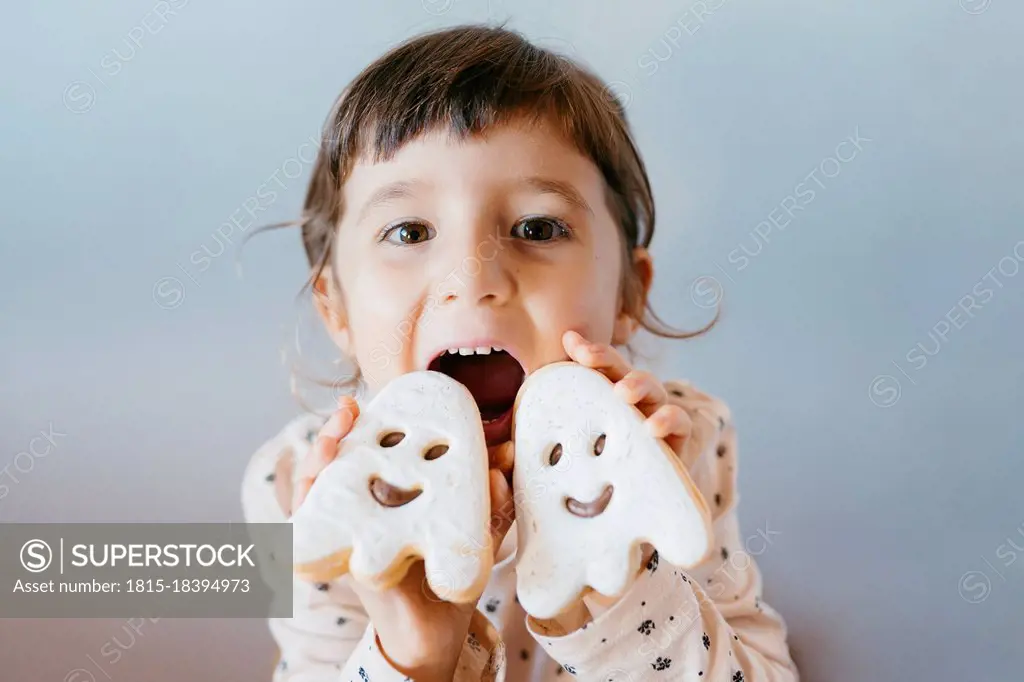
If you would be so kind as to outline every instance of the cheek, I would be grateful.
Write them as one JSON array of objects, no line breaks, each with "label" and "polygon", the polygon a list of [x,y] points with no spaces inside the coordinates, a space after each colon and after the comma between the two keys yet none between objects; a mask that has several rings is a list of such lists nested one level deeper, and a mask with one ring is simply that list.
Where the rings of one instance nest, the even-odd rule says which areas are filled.
[{"label": "cheek", "polygon": [[561,266],[555,278],[546,278],[534,288],[536,309],[544,319],[544,323],[554,330],[575,329],[595,342],[607,342],[611,339],[618,299],[619,281],[619,268],[616,263],[591,255],[584,259]]},{"label": "cheek", "polygon": [[358,269],[352,266],[340,279],[345,292],[349,337],[358,363],[365,373],[380,378],[389,377],[399,371],[400,361],[410,348],[413,339],[414,313],[422,297],[418,293],[422,288],[411,272],[398,272],[383,268],[379,263],[364,262]]},{"label": "cheek", "polygon": [[351,306],[354,310],[353,321],[357,323],[359,333],[364,329],[370,331],[389,326],[385,333],[392,331],[400,321],[409,315],[420,299],[424,288],[422,268],[394,267],[369,254],[347,265],[348,269],[341,279]]}]

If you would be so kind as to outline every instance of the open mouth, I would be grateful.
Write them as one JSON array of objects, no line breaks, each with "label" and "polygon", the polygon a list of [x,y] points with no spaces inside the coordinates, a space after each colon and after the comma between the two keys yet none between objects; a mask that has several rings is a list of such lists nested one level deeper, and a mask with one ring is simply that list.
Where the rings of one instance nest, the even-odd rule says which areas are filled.
[{"label": "open mouth", "polygon": [[511,440],[512,411],[516,397],[525,377],[524,369],[514,357],[504,350],[487,347],[472,349],[454,349],[443,352],[430,363],[428,369],[446,374],[466,386],[475,399],[482,418],[486,442],[489,447]]},{"label": "open mouth", "polygon": [[570,497],[566,498],[566,507],[569,512],[577,517],[586,518],[590,518],[595,517],[603,513],[607,507],[612,497],[613,491],[613,486],[607,484],[603,491],[595,500],[585,503],[580,502],[574,498]]}]

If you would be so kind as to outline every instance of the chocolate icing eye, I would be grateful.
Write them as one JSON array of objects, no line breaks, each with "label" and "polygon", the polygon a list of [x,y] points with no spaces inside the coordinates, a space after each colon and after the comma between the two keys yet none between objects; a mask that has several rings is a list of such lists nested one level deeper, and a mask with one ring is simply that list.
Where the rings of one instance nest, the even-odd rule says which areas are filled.
[{"label": "chocolate icing eye", "polygon": [[424,459],[430,461],[438,458],[448,452],[449,446],[445,444],[439,444],[433,446],[424,452]]},{"label": "chocolate icing eye", "polygon": [[594,447],[594,455],[597,456],[601,455],[604,449],[606,438],[606,434],[601,434],[595,442]]},{"label": "chocolate icing eye", "polygon": [[383,435],[379,440],[379,445],[386,448],[395,446],[401,442],[405,437],[404,432],[390,432]]},{"label": "chocolate icing eye", "polygon": [[556,465],[561,458],[563,449],[561,444],[559,443],[554,446],[551,452],[549,458],[549,464],[552,466]]}]

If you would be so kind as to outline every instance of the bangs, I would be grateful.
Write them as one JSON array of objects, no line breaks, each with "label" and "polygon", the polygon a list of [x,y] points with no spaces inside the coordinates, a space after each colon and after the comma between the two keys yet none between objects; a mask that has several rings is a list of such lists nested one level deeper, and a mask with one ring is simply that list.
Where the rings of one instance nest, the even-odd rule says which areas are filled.
[{"label": "bangs", "polygon": [[375,162],[389,161],[404,145],[422,135],[443,130],[460,140],[483,134],[492,129],[514,123],[551,124],[563,138],[595,163],[607,183],[614,212],[626,229],[629,244],[646,243],[647,238],[639,239],[637,224],[650,225],[654,215],[636,215],[636,193],[649,195],[649,187],[629,187],[628,176],[647,178],[629,135],[622,106],[607,90],[598,78],[571,60],[534,45],[519,34],[502,28],[471,26],[445,30],[404,42],[366,68],[347,88],[332,111],[324,131],[326,162],[334,183],[342,184],[357,159],[367,158]]}]

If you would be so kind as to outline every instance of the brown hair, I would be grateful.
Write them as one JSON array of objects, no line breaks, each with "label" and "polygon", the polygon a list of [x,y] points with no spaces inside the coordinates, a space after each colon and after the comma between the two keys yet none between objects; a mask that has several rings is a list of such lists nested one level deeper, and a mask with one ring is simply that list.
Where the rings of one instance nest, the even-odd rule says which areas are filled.
[{"label": "brown hair", "polygon": [[471,25],[454,27],[414,37],[393,48],[362,71],[337,99],[325,123],[322,142],[313,169],[301,220],[272,226],[301,225],[302,240],[312,273],[303,291],[317,281],[331,259],[337,227],[343,210],[341,188],[356,159],[367,153],[376,161],[387,161],[406,143],[426,132],[446,128],[461,139],[519,119],[549,122],[597,166],[605,181],[609,206],[623,233],[623,274],[620,293],[624,308],[640,325],[656,336],[681,339],[699,336],[714,326],[719,316],[695,332],[675,331],[660,319],[644,296],[642,283],[632,264],[632,251],[635,246],[648,247],[654,233],[655,211],[650,183],[643,162],[634,144],[622,105],[598,77],[569,58],[535,46],[519,33],[500,27]]}]

